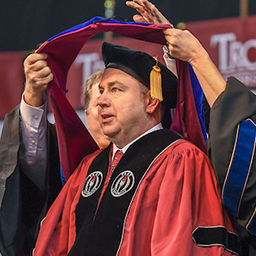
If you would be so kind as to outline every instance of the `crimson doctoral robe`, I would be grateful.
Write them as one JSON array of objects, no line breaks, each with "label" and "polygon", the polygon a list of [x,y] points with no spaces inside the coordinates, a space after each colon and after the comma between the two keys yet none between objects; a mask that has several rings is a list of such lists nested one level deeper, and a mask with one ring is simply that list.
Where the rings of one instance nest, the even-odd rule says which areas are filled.
[{"label": "crimson doctoral robe", "polygon": [[[150,151],[167,141],[168,134],[173,132],[167,130],[163,130],[146,135],[134,143],[126,152],[112,174],[103,168],[108,166],[109,153],[112,145],[103,150],[99,150],[91,155],[84,158],[61,192],[46,216],[41,228],[35,250],[35,256],[63,255],[116,255],[123,256],[138,255],[142,256],[147,255],[157,256],[170,255],[229,255],[238,254],[238,241],[230,220],[223,208],[214,173],[207,156],[191,143],[181,139],[177,139],[160,147],[155,157]],[[143,161],[149,157],[152,159],[149,164],[142,167]],[[139,162],[134,164],[132,159],[138,155]],[[79,254],[72,254],[76,249]],[[84,221],[81,217],[84,210]],[[122,201],[128,200],[124,206]],[[139,174],[144,167],[143,173]]]}]

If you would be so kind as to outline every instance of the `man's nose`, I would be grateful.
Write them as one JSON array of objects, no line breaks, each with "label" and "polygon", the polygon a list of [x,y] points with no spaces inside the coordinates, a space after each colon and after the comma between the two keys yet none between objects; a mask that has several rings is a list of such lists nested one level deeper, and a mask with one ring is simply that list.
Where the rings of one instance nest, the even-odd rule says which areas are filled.
[{"label": "man's nose", "polygon": [[110,105],[110,101],[108,95],[108,94],[105,90],[99,97],[97,103],[97,105],[101,107],[108,106]]}]

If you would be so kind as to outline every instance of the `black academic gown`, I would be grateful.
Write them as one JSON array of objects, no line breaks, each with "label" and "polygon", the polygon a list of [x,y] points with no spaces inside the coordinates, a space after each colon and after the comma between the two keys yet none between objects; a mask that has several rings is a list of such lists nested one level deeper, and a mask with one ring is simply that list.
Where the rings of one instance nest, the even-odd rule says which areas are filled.
[{"label": "black academic gown", "polygon": [[255,214],[256,192],[256,166],[255,149],[256,127],[256,96],[244,85],[234,77],[230,77],[227,82],[226,90],[218,97],[211,110],[210,117],[209,131],[210,137],[209,154],[219,185],[222,189],[222,199],[224,204],[232,215],[237,219],[244,220],[243,225],[246,229],[241,229],[240,236],[256,248],[256,218]]},{"label": "black academic gown", "polygon": [[50,206],[62,188],[59,169],[59,161],[56,134],[52,125],[48,124],[48,151],[49,153],[51,148],[51,154],[48,153],[48,162],[47,166],[45,186],[45,191],[40,191],[28,177],[22,171],[19,161],[20,135],[19,130],[19,105],[14,110],[7,114],[5,118],[1,139],[0,150],[0,200],[1,204],[0,213],[0,251],[3,256],[27,256],[32,254],[38,232],[40,222],[45,215]]}]

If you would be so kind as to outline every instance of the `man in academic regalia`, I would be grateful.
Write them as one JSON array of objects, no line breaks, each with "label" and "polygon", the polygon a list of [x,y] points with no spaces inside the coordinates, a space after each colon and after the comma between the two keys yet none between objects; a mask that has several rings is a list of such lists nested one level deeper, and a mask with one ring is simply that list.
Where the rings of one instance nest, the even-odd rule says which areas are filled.
[{"label": "man in academic regalia", "polygon": [[215,177],[207,156],[191,143],[183,139],[177,134],[169,130],[162,129],[161,121],[164,116],[164,109],[175,103],[177,78],[163,65],[154,58],[143,52],[134,51],[125,47],[109,43],[103,43],[102,50],[103,58],[106,67],[99,87],[101,95],[98,100],[100,121],[104,134],[108,136],[112,142],[106,149],[97,151],[83,159],[78,167],[69,179],[48,213],[41,227],[34,254],[36,256],[45,255],[122,255],[227,255],[238,254],[238,242],[230,220],[223,209]]}]

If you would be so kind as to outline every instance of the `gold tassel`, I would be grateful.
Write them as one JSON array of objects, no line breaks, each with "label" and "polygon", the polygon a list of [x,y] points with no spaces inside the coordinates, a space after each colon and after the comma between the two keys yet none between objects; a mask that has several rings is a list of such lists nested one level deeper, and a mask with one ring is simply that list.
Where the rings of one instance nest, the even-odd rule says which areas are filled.
[{"label": "gold tassel", "polygon": [[151,97],[160,101],[160,102],[163,101],[162,90],[162,84],[161,73],[161,69],[158,65],[158,61],[156,57],[153,58],[156,60],[156,64],[153,68],[150,73],[150,83]]}]

